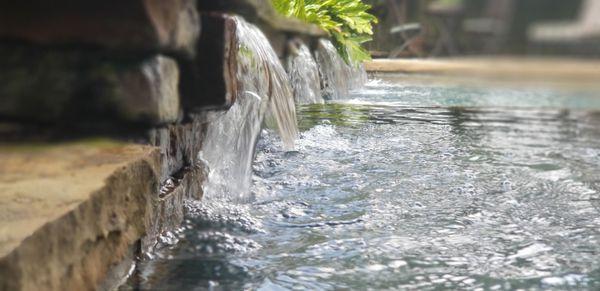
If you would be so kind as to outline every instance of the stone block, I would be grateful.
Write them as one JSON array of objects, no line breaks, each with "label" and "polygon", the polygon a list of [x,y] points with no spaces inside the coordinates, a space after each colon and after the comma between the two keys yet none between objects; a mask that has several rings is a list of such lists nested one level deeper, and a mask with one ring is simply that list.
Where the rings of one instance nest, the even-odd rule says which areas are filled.
[{"label": "stone block", "polygon": [[214,11],[235,13],[241,15],[247,20],[258,25],[265,31],[268,27],[272,31],[283,33],[287,33],[303,35],[310,35],[315,37],[326,36],[325,32],[314,25],[307,24],[294,19],[284,17],[278,14],[272,6],[271,1],[259,0],[200,0],[198,3],[198,8],[201,12]]},{"label": "stone block", "polygon": [[192,54],[200,31],[199,19],[194,0],[93,0],[89,1],[71,0],[31,0],[9,1],[0,1],[0,38],[9,38],[47,45],[89,45],[112,49],[159,51],[171,51]]},{"label": "stone block", "polygon": [[162,56],[156,56],[142,62],[140,65],[128,70],[124,71],[121,76],[116,81],[116,91],[122,94],[117,103],[117,110],[124,116],[131,120],[146,120],[154,124],[172,123],[177,121],[180,115],[180,101],[178,88],[179,78],[179,70],[176,62],[169,58]]},{"label": "stone block", "polygon": [[193,60],[180,62],[182,72],[181,89],[183,107],[189,112],[207,109],[226,109],[233,105],[238,85],[236,76],[238,45],[236,35],[236,26],[235,19],[231,16],[224,14],[211,13],[202,15],[202,22],[203,30],[198,44],[197,57]]},{"label": "stone block", "polygon": [[131,254],[131,249],[146,230],[155,210],[152,206],[155,202],[160,181],[156,173],[160,154],[155,147],[127,144],[106,140],[102,141],[77,141],[64,144],[25,144],[3,145],[0,149],[0,250],[0,290],[96,290],[112,268]]},{"label": "stone block", "polygon": [[3,105],[0,109],[0,117],[4,120],[28,123],[71,125],[79,123],[104,123],[121,122],[156,125],[178,121],[180,110],[178,89],[179,73],[176,61],[159,55],[144,56],[133,59],[114,59],[100,53],[92,52],[41,49],[27,46],[2,46],[0,52],[3,57],[0,61],[0,101]]}]

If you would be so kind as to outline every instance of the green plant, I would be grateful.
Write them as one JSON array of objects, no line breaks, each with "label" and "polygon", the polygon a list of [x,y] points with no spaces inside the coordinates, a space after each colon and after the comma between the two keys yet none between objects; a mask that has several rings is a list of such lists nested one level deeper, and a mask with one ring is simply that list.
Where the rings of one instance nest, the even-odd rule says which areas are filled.
[{"label": "green plant", "polygon": [[372,40],[372,24],[377,23],[377,18],[366,11],[372,7],[359,0],[272,0],[275,8],[279,13],[289,17],[295,17],[306,22],[316,24],[325,31],[332,37],[332,41],[338,52],[347,63],[352,63],[356,64],[362,61],[371,59],[370,54],[361,45],[365,42]]}]

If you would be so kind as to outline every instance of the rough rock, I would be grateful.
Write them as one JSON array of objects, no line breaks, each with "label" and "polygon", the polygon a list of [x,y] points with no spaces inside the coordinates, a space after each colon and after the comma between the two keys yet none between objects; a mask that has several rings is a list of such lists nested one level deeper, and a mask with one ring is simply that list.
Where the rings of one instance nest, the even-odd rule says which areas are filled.
[{"label": "rough rock", "polygon": [[157,192],[159,183],[157,173],[158,149],[148,146],[128,145],[107,141],[88,141],[61,145],[41,144],[11,146],[5,144],[0,151],[0,275],[0,290],[94,290],[112,266],[124,259],[137,239],[145,233],[146,220],[141,218],[151,216],[152,194]]},{"label": "rough rock", "polygon": [[307,24],[297,20],[284,17],[278,14],[273,7],[270,1],[260,0],[206,0],[198,2],[198,7],[200,11],[215,11],[235,13],[241,15],[250,22],[258,24],[264,29],[264,25],[280,32],[284,32],[315,36],[316,37],[325,35],[325,32],[314,25]]},{"label": "rough rock", "polygon": [[15,143],[0,145],[0,290],[93,290],[113,285],[120,275],[117,270],[128,271],[122,262],[152,251],[160,246],[157,238],[179,227],[183,219],[183,200],[188,199],[201,199],[205,174],[203,164],[196,158],[206,134],[206,122],[194,116],[193,121],[183,124],[175,124],[151,130],[148,142],[151,146],[127,144],[108,140],[93,140],[62,143]]},{"label": "rough rock", "polygon": [[161,56],[155,56],[143,62],[137,67],[131,70],[127,70],[122,73],[122,76],[117,78],[116,88],[118,92],[122,92],[122,97],[119,98],[118,109],[123,115],[128,117],[132,120],[141,120],[145,119],[154,124],[170,123],[177,121],[180,115],[180,100],[178,87],[179,83],[179,72],[177,64],[174,60]]},{"label": "rough rock", "polygon": [[200,31],[199,19],[195,6],[195,0],[96,0],[88,1],[66,0],[22,0],[20,1],[0,1],[0,37],[26,41],[46,45],[92,45],[111,49],[153,51],[169,51],[192,54]]},{"label": "rough rock", "polygon": [[233,17],[225,14],[211,13],[202,16],[203,32],[199,41],[196,60],[185,61],[180,64],[182,72],[181,88],[182,102],[186,110],[195,111],[209,109],[227,109],[235,102],[235,92],[237,92],[236,69],[237,63],[238,45],[236,37],[236,23]]},{"label": "rough rock", "polygon": [[[192,121],[184,124],[172,125],[151,130],[149,143],[159,148],[160,152],[160,167],[158,172],[161,183],[160,203],[155,204],[153,214],[150,218],[152,222],[148,226],[146,235],[141,242],[141,249],[143,253],[152,252],[157,244],[157,237],[180,226],[183,219],[183,208],[182,203],[184,199],[201,199],[203,195],[202,185],[206,176],[204,164],[198,160],[198,153],[202,147],[206,134],[206,123],[195,116]],[[172,181],[176,187],[168,188],[168,181]]]},{"label": "rough rock", "polygon": [[0,61],[0,100],[3,105],[0,109],[0,118],[7,120],[57,124],[75,124],[81,122],[104,122],[108,120],[116,120],[135,123],[162,124],[177,121],[180,113],[178,88],[179,76],[177,64],[169,58],[158,55],[143,56],[130,59],[120,58],[110,58],[103,54],[95,51],[77,51],[57,49],[48,50],[26,46],[3,45],[0,49],[0,53],[3,57]]},{"label": "rough rock", "polygon": [[309,38],[315,39],[328,35],[316,25],[308,24],[292,18],[286,18],[277,13],[273,7],[271,1],[261,0],[205,0],[198,2],[199,11],[206,12],[234,13],[241,15],[248,21],[259,26],[266,35],[274,49],[280,58],[284,57],[286,53],[286,43],[290,36],[303,37],[307,43],[313,43]]}]

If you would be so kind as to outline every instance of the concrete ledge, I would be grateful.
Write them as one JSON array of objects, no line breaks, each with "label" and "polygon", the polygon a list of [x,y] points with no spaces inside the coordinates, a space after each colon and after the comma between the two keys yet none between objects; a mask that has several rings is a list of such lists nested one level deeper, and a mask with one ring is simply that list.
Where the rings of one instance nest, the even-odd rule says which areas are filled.
[{"label": "concrete ledge", "polygon": [[368,72],[395,73],[430,74],[463,77],[477,77],[499,79],[515,81],[524,81],[569,82],[596,84],[600,78],[600,61],[590,60],[538,58],[504,58],[468,58],[446,59],[378,59],[364,63],[365,68]]}]

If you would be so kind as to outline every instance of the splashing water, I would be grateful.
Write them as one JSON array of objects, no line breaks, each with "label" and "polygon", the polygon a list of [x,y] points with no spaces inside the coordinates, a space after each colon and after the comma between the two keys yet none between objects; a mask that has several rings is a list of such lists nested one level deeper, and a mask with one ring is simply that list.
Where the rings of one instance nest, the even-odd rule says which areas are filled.
[{"label": "splashing water", "polygon": [[367,81],[367,74],[362,65],[356,66],[348,65],[340,56],[331,42],[325,39],[320,39],[315,54],[315,56],[321,77],[323,96],[327,99],[333,99],[331,100],[341,99],[348,96],[350,90],[361,88]]},{"label": "splashing water", "polygon": [[243,92],[252,92],[259,96],[268,96],[270,111],[275,118],[278,127],[278,131],[286,147],[290,149],[294,147],[294,141],[298,133],[295,106],[293,100],[293,94],[291,86],[285,70],[280,62],[278,57],[264,34],[256,27],[248,23],[239,17],[236,17],[238,41],[240,45],[240,58],[239,62],[241,67],[238,71],[238,78]]},{"label": "splashing water", "polygon": [[311,54],[309,49],[305,44],[298,40],[294,40],[288,44],[288,50],[290,54],[287,59],[287,68],[294,94],[296,104],[320,104],[324,103],[321,93],[319,73],[317,64]]},{"label": "splashing water", "polygon": [[236,37],[238,48],[237,68],[238,98],[233,106],[227,112],[209,112],[207,118],[212,121],[208,124],[206,139],[203,149],[199,154],[200,158],[206,163],[209,169],[208,179],[204,186],[204,190],[206,198],[217,197],[226,197],[234,199],[243,199],[247,197],[252,175],[251,165],[256,143],[264,116],[269,110],[276,121],[283,141],[288,148],[293,148],[294,140],[298,131],[296,123],[296,113],[288,78],[277,56],[263,33],[257,28],[236,16]]},{"label": "splashing water", "polygon": [[204,201],[190,205],[187,210],[188,222],[178,245],[142,268],[143,282],[134,290],[187,290],[217,287],[223,290],[359,290],[372,289],[395,290],[600,290],[600,103],[597,91],[591,92],[490,88],[484,89],[433,82],[412,83],[401,77],[392,83],[373,82],[364,90],[353,93],[350,100],[299,107],[302,132],[296,142],[297,152],[283,151],[282,143],[272,131],[263,129],[254,164],[254,202],[243,204],[208,204]]},{"label": "splashing water", "polygon": [[[241,18],[235,17],[237,54],[236,76],[238,87],[234,93],[236,101],[228,111],[210,111],[201,116],[207,123],[205,142],[197,156],[208,167],[208,178],[203,186],[204,201],[185,201],[184,207],[187,218],[182,228],[159,237],[160,244],[152,254],[147,254],[150,259],[139,262],[136,274],[130,278],[129,284],[136,285],[138,280],[154,286],[169,285],[174,284],[168,280],[154,282],[148,275],[162,269],[161,260],[165,259],[183,266],[195,261],[188,258],[201,256],[215,264],[198,269],[188,267],[194,277],[213,276],[235,276],[244,270],[222,264],[216,258],[226,253],[245,252],[261,247],[250,239],[239,236],[238,232],[245,233],[260,232],[260,223],[244,214],[247,207],[236,205],[249,199],[252,171],[251,167],[257,141],[265,115],[269,114],[276,121],[281,137],[285,144],[285,148],[293,148],[298,129],[292,91],[287,75],[277,56],[262,32]],[[172,255],[175,249],[178,255]]]},{"label": "splashing water", "polygon": [[236,39],[239,47],[238,52],[237,77],[239,86],[235,103],[227,112],[209,112],[206,117],[209,121],[205,145],[199,155],[209,168],[208,180],[204,187],[205,198],[224,197],[235,199],[243,199],[247,197],[252,175],[251,165],[256,143],[264,116],[269,111],[276,121],[278,126],[280,135],[285,144],[286,148],[293,148],[297,130],[295,107],[292,92],[287,75],[278,58],[264,34],[257,28],[236,16]]}]

